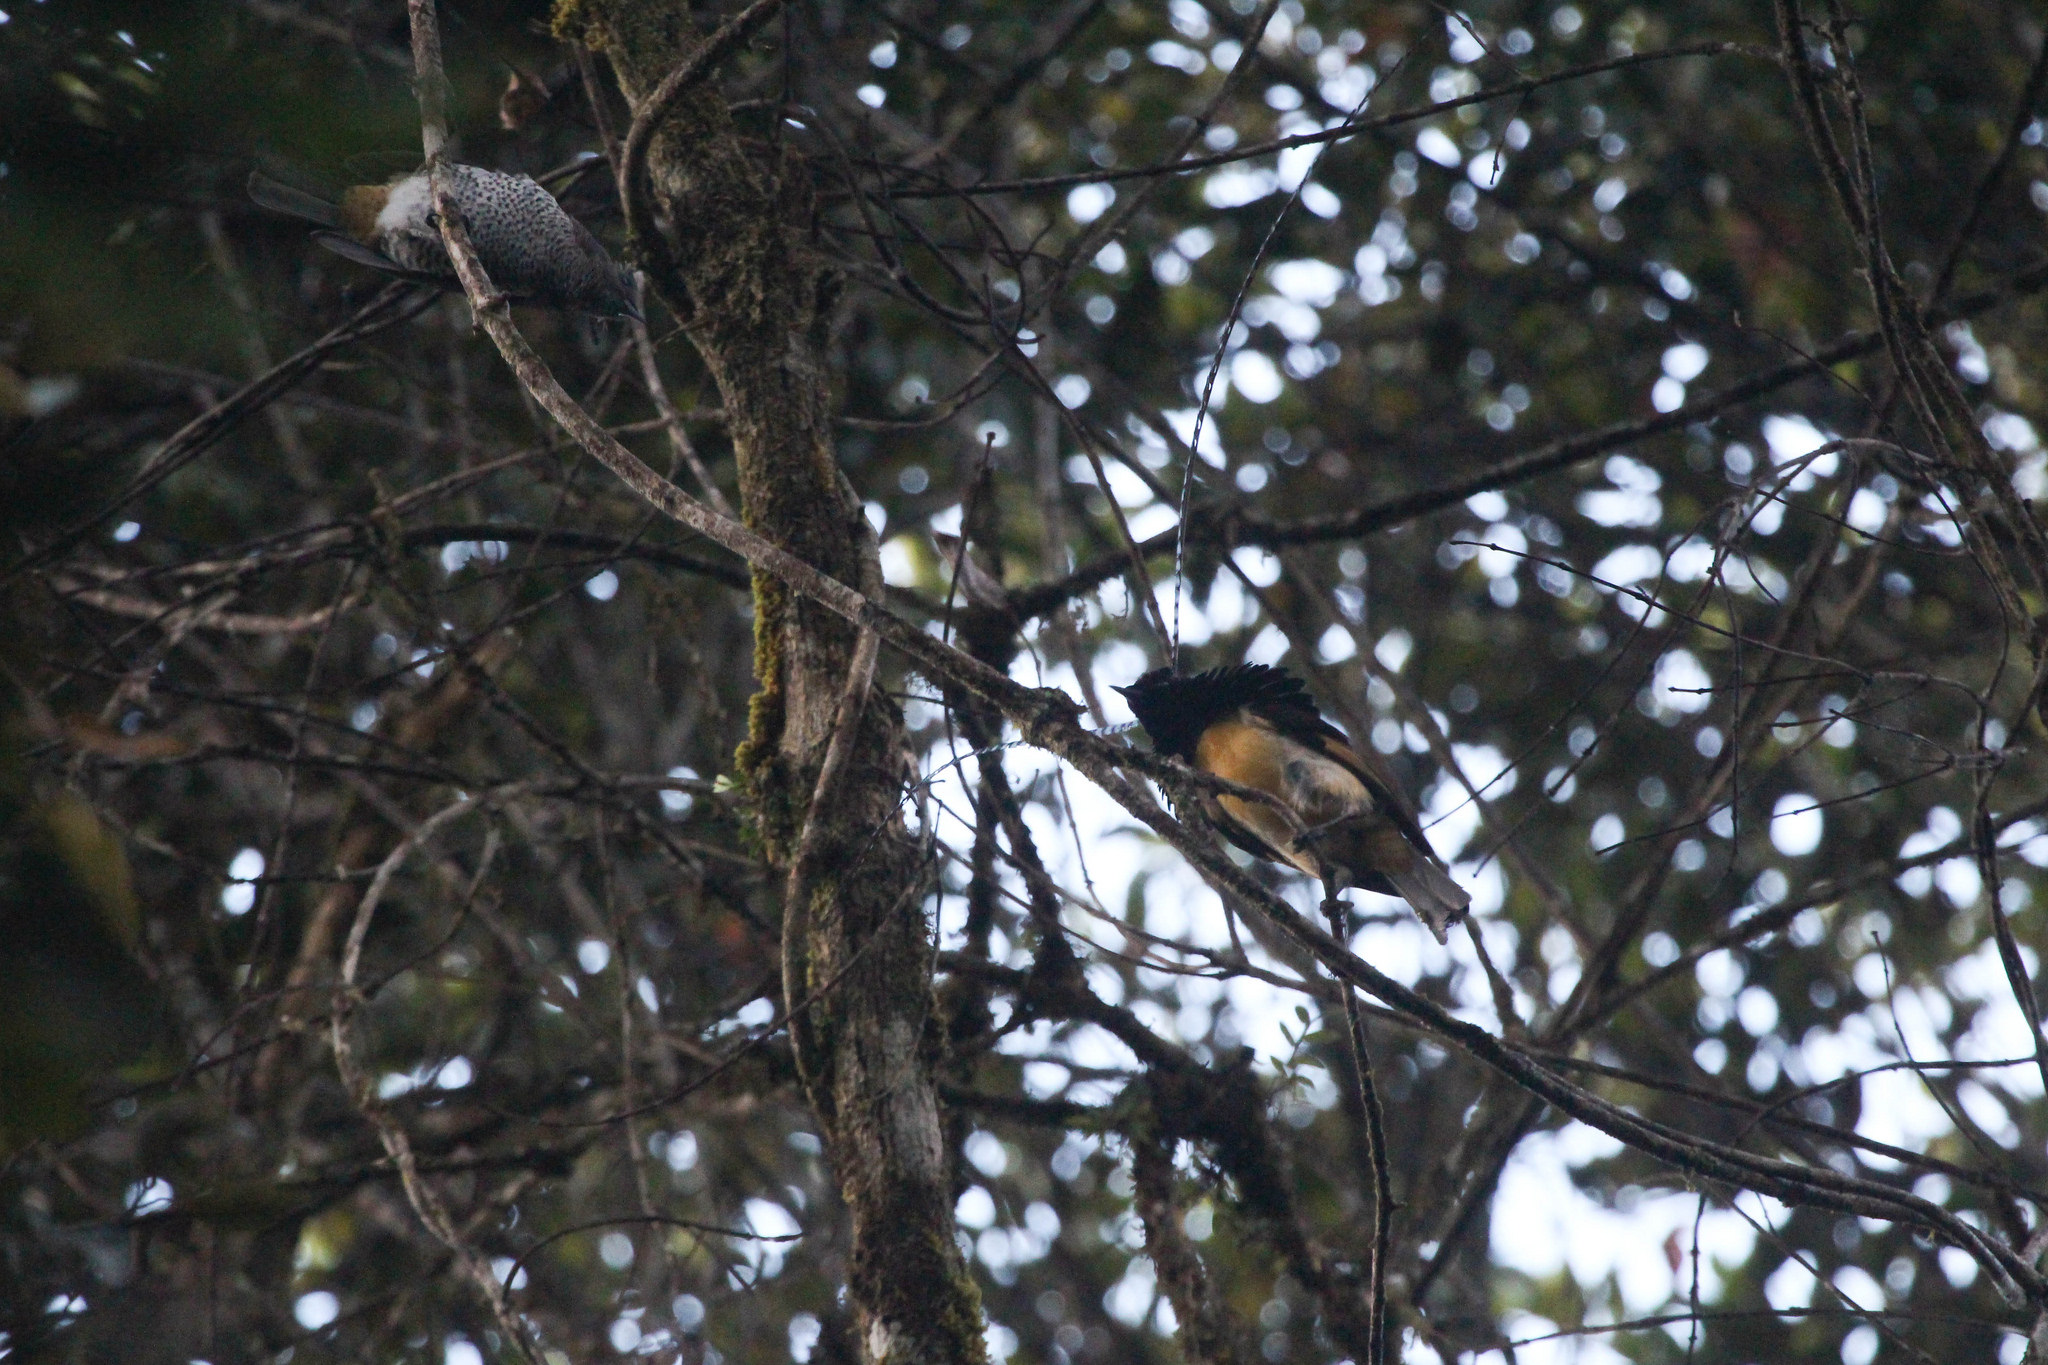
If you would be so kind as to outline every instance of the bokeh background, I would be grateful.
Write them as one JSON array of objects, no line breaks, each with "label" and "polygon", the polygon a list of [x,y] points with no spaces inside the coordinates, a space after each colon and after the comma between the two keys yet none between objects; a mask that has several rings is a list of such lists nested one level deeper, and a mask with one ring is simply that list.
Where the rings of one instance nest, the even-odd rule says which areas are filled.
[{"label": "bokeh background", "polygon": [[[1908,1189],[2037,1254],[2048,1177],[2040,1047],[1995,939],[2002,909],[2021,981],[2038,973],[2047,844],[2033,622],[2004,609],[1978,552],[1991,500],[1928,452],[1883,353],[1860,248],[1810,151],[1765,4],[1358,3],[1224,0],[801,0],[722,75],[743,130],[842,288],[831,339],[841,464],[879,534],[890,605],[1128,728],[1115,685],[1170,657],[1123,548],[1134,537],[1184,666],[1280,662],[1397,771],[1474,902],[1475,931],[1440,947],[1400,902],[1357,893],[1354,948],[1381,969],[1673,1128]],[[753,683],[745,566],[638,505],[525,400],[456,297],[397,296],[245,198],[251,168],[327,189],[402,174],[419,161],[404,7],[393,0],[0,0],[0,722],[0,1359],[494,1362],[512,1350],[418,1219],[337,1075],[324,1024],[341,938],[377,867],[461,792],[491,797],[394,865],[364,957],[363,1058],[468,1236],[562,1360],[843,1360],[843,1217],[779,1032],[778,893],[729,781]],[[1011,737],[999,750],[1091,1003],[1025,1004],[1049,935],[975,748],[936,685],[883,658],[914,735],[904,802],[934,858],[932,1038],[992,1357],[1046,1362],[1180,1359],[1134,1202],[1132,1115],[1193,1085],[1240,1103],[1271,1188],[1225,1142],[1172,1143],[1174,1213],[1242,1325],[1245,1360],[1335,1362],[1327,1268],[1362,1258],[1369,1196],[1334,990],[1089,783]],[[1406,1362],[2021,1361],[2031,1323],[1965,1253],[1898,1224],[1785,1205],[1678,1171],[1549,1111],[1397,1016],[1369,1015],[1400,1204],[1389,1282]],[[2047,491],[2040,15],[2001,0],[1867,0],[1809,39],[1828,71],[1855,71],[1885,242],[1989,448],[2027,509]],[[538,176],[623,253],[602,140],[627,114],[600,62],[586,79],[539,2],[442,4],[461,158]],[[622,328],[528,310],[519,319],[575,394],[652,464],[691,477]],[[649,310],[659,376],[695,458],[736,498],[716,391],[671,318]],[[358,325],[251,400],[245,388],[355,318]],[[1409,111],[1419,116],[1276,151],[1261,144]],[[1305,910],[1314,888],[1267,872]]]}]

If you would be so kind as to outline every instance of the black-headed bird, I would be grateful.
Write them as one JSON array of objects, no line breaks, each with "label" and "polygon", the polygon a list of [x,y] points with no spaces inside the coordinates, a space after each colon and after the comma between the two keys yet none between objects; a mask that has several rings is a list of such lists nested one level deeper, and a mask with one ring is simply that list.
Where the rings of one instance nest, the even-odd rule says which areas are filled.
[{"label": "black-headed bird", "polygon": [[1402,897],[1416,910],[1440,942],[1469,905],[1470,895],[1454,881],[1427,841],[1412,808],[1376,759],[1352,747],[1342,732],[1323,718],[1301,680],[1275,667],[1247,663],[1186,676],[1157,668],[1119,690],[1159,752],[1228,781],[1270,794],[1296,815],[1298,826],[1264,802],[1218,793],[1203,794],[1202,812],[1230,840],[1250,854],[1296,867],[1335,889],[1350,886]]}]

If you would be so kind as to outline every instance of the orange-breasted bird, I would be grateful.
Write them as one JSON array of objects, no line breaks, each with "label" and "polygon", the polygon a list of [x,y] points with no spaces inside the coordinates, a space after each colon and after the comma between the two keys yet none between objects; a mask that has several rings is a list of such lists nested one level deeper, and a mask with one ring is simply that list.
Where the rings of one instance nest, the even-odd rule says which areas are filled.
[{"label": "orange-breasted bird", "polygon": [[1405,898],[1441,942],[1447,939],[1447,927],[1465,913],[1471,901],[1429,845],[1412,808],[1377,759],[1355,748],[1319,712],[1301,680],[1275,667],[1247,663],[1184,676],[1162,667],[1118,688],[1160,752],[1220,778],[1273,795],[1298,818],[1301,831],[1265,803],[1224,794],[1203,794],[1202,812],[1232,842],[1253,855],[1293,866],[1337,888],[1352,886]]},{"label": "orange-breasted bird", "polygon": [[[460,210],[475,250],[494,286],[512,299],[605,317],[639,317],[632,272],[614,263],[601,243],[533,179],[460,164],[447,166],[450,195]],[[255,172],[248,190],[257,204],[319,224],[314,240],[343,257],[383,273],[448,288],[460,288],[439,230],[427,175],[423,170],[385,184],[349,187],[333,202]]]}]

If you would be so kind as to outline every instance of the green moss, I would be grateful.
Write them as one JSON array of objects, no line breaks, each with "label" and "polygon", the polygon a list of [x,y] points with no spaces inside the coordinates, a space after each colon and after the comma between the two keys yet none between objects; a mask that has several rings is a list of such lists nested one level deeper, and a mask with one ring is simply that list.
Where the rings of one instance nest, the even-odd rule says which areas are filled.
[{"label": "green moss", "polygon": [[796,822],[789,808],[789,777],[781,761],[780,744],[786,722],[784,669],[780,649],[787,618],[792,606],[787,588],[778,581],[757,572],[754,576],[754,671],[759,687],[748,703],[748,734],[735,753],[735,771],[747,789],[754,816],[755,832],[770,857],[779,861]]},{"label": "green moss", "polygon": [[[936,1231],[931,1234],[940,1264],[955,1266],[953,1292],[944,1296],[945,1315],[940,1327],[955,1344],[950,1358],[970,1362],[986,1362],[987,1358],[983,1323],[984,1313],[978,1284],[948,1234]],[[951,1218],[942,1220],[950,1226]]]},{"label": "green moss", "polygon": [[557,40],[568,43],[578,43],[595,49],[603,47],[602,31],[587,11],[583,0],[556,0],[551,19],[551,32]]},{"label": "green moss", "polygon": [[677,62],[702,35],[682,0],[556,0],[550,24],[555,38],[607,53],[621,69],[621,74],[632,76],[632,88],[643,88],[654,76]]}]

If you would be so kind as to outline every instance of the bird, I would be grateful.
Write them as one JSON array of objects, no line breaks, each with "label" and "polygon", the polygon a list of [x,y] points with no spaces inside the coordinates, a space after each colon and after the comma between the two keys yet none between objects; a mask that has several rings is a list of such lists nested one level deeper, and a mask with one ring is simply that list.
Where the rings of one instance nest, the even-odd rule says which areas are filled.
[{"label": "bird", "polygon": [[1439,942],[1447,942],[1448,927],[1467,912],[1471,897],[1451,876],[1431,847],[1409,803],[1380,763],[1352,746],[1343,733],[1322,716],[1299,678],[1269,665],[1242,664],[1186,675],[1160,667],[1119,688],[1158,752],[1210,774],[1272,795],[1297,817],[1298,826],[1263,802],[1221,793],[1204,793],[1199,799],[1203,814],[1233,843],[1254,856],[1289,865],[1323,881],[1333,894],[1346,885],[1402,897],[1417,912]]},{"label": "bird", "polygon": [[[448,187],[492,285],[511,299],[607,318],[640,318],[633,273],[614,262],[598,240],[533,179],[462,164],[448,164]],[[423,169],[385,184],[351,186],[333,202],[254,171],[247,187],[257,205],[320,225],[313,239],[340,256],[383,273],[451,289],[460,287],[440,233],[427,172]]]}]

